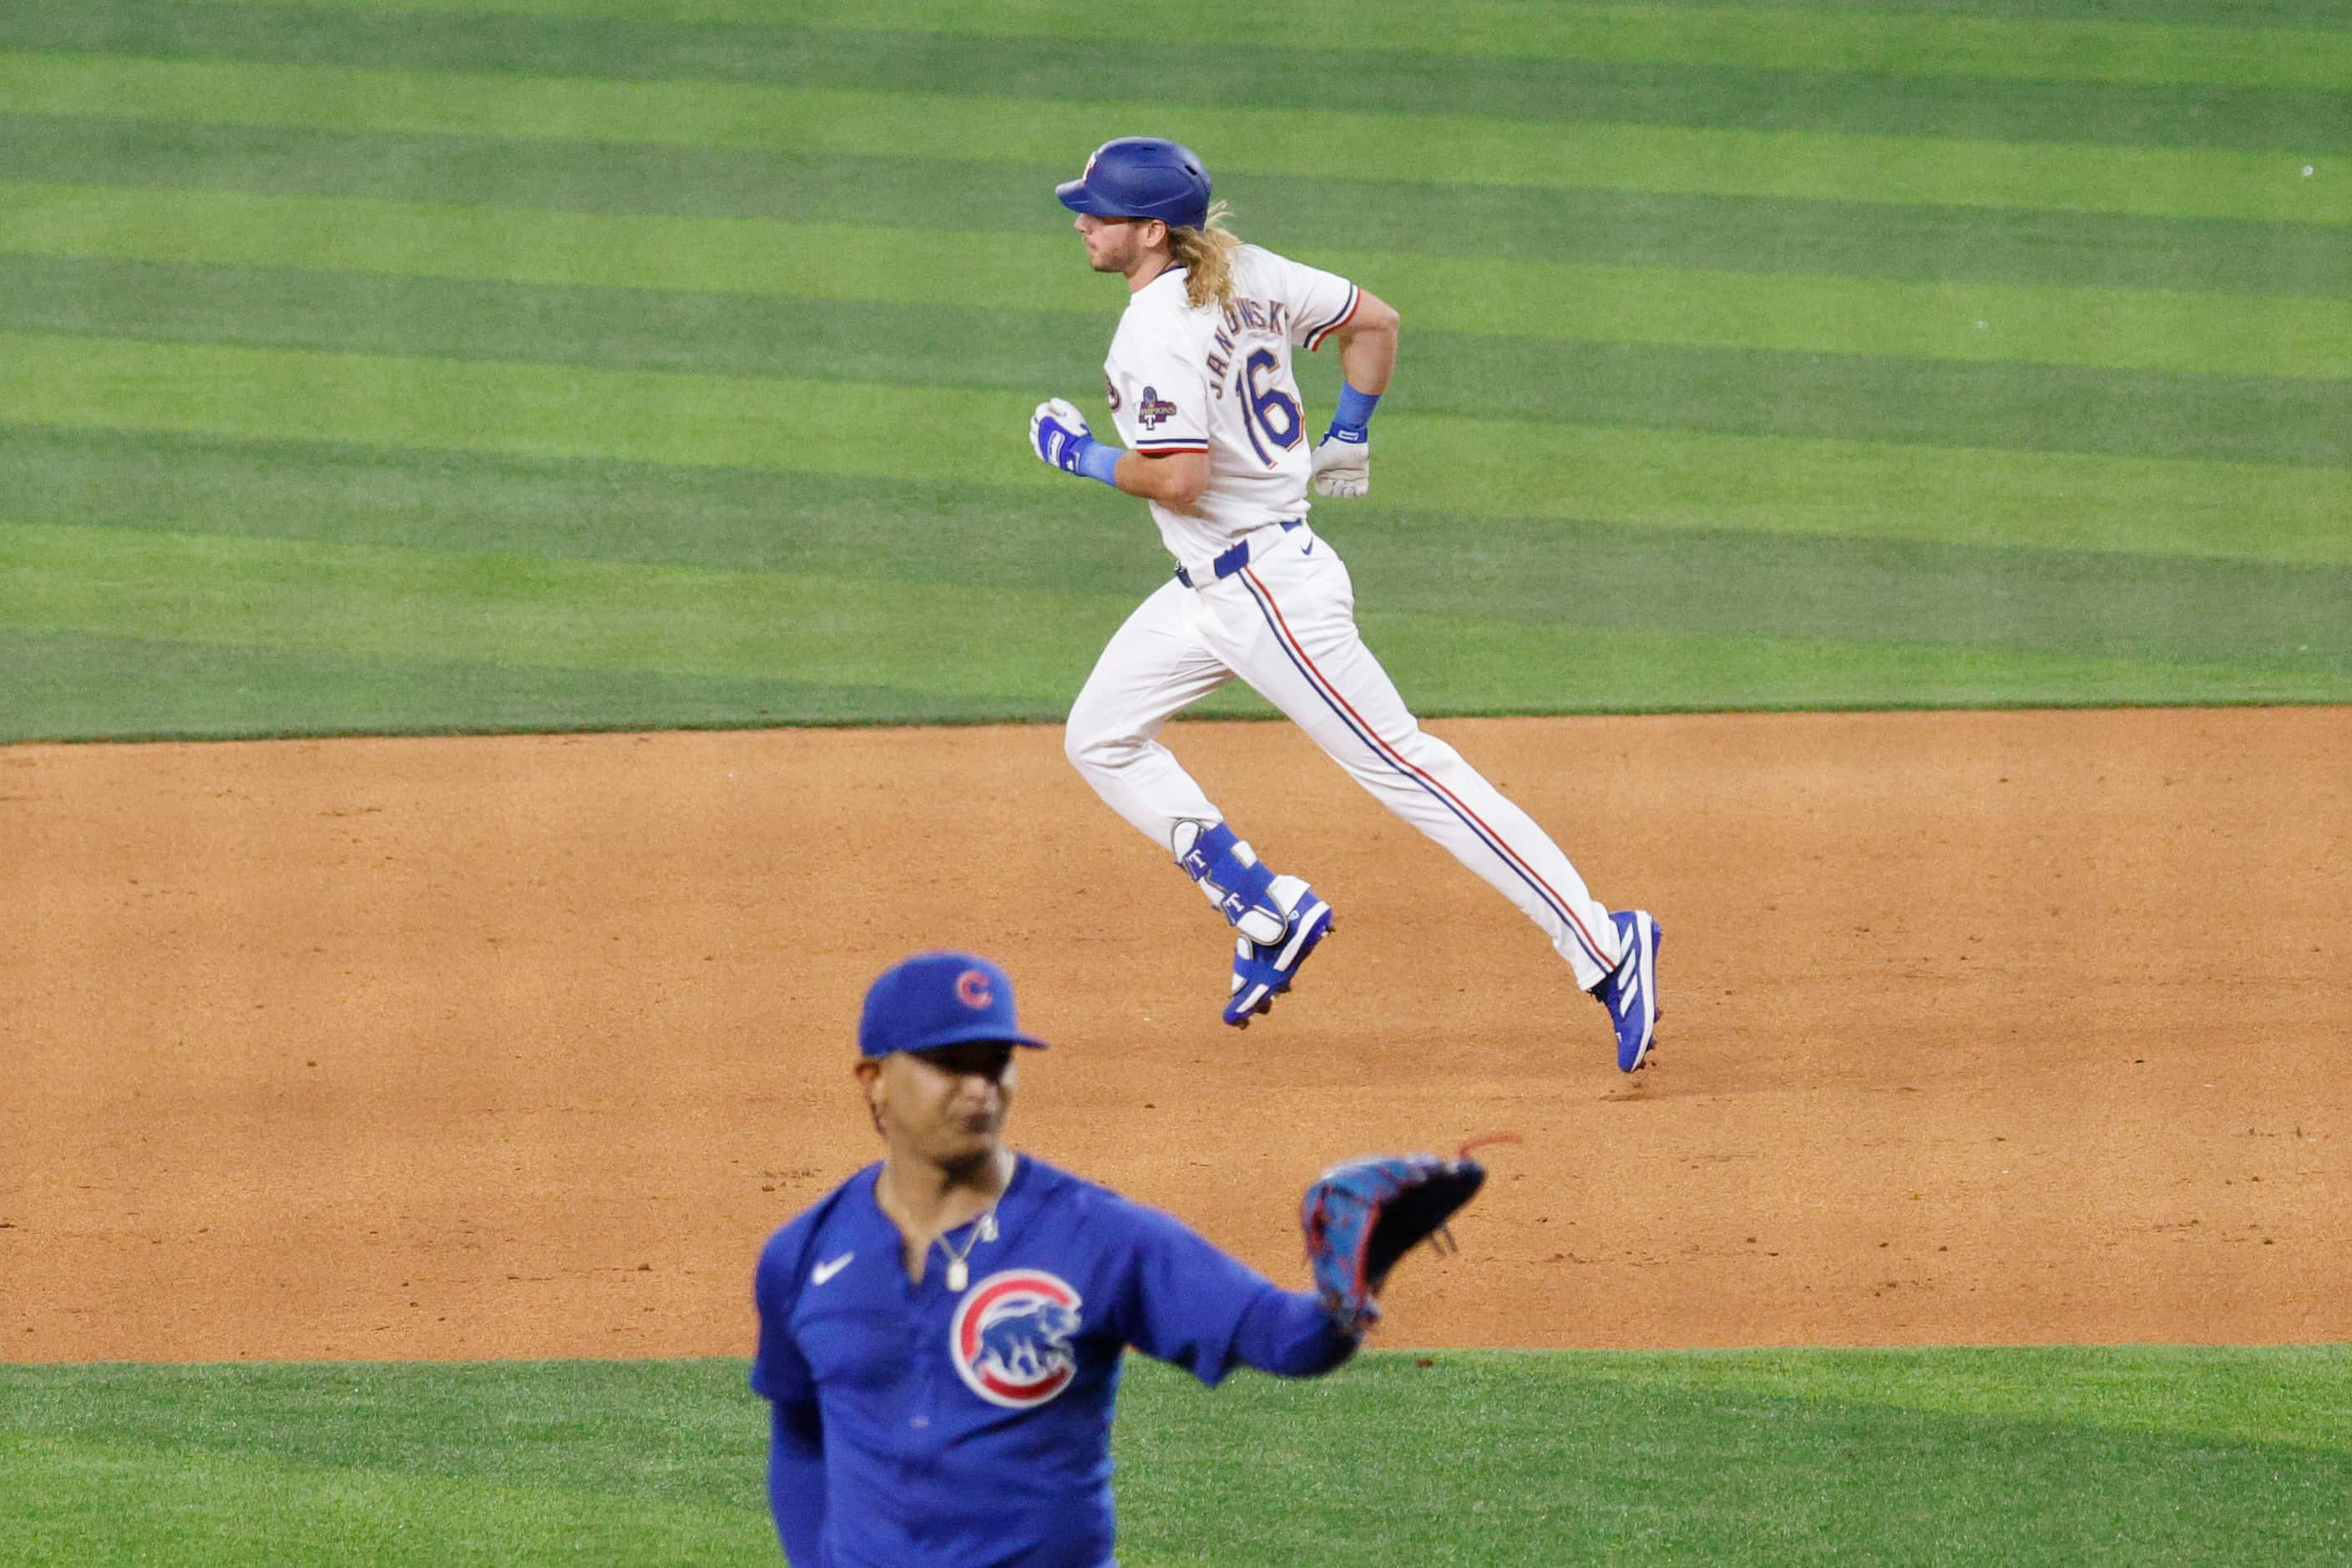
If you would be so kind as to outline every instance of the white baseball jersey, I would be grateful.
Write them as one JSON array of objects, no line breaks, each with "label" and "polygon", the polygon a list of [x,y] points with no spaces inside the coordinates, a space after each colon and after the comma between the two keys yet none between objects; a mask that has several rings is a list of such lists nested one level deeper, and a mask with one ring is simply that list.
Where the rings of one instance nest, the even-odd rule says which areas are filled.
[{"label": "white baseball jersey", "polygon": [[1150,508],[1168,551],[1188,570],[1199,574],[1241,537],[1267,524],[1305,519],[1313,454],[1291,363],[1295,347],[1313,349],[1353,315],[1360,294],[1349,280],[1246,244],[1233,257],[1234,304],[1194,308],[1187,301],[1184,268],[1171,268],[1131,295],[1105,363],[1108,399],[1118,433],[1129,448],[1148,454],[1205,451],[1212,465],[1207,488],[1190,514],[1154,504]]}]

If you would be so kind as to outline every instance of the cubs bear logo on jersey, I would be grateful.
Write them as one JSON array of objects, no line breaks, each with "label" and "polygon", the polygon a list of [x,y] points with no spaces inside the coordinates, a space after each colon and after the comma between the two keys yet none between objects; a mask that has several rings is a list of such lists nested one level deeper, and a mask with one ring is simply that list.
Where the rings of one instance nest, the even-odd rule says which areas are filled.
[{"label": "cubs bear logo on jersey", "polygon": [[1137,422],[1145,429],[1151,428],[1173,416],[1178,410],[1172,403],[1160,398],[1154,387],[1147,385],[1143,388],[1137,410]]},{"label": "cubs bear logo on jersey", "polygon": [[960,1304],[950,1324],[950,1355],[964,1384],[982,1398],[1003,1408],[1024,1409],[1045,1405],[1064,1391],[1075,1376],[1077,1363],[1071,1342],[1082,1324],[1081,1299],[1066,1281],[1042,1269],[1016,1268],[994,1273],[975,1285]]}]

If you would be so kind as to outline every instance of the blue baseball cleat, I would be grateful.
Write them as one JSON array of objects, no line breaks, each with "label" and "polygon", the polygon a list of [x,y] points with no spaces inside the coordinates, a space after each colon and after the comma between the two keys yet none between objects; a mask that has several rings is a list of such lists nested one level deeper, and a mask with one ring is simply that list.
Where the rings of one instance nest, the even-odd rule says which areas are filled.
[{"label": "blue baseball cleat", "polygon": [[1270,1012],[1274,997],[1287,990],[1298,968],[1334,926],[1333,910],[1302,880],[1293,877],[1275,878],[1271,891],[1276,902],[1286,911],[1286,926],[1279,941],[1260,944],[1244,934],[1236,937],[1231,996],[1223,1012],[1223,1021],[1236,1027],[1246,1027],[1252,1016]]},{"label": "blue baseball cleat", "polygon": [[1621,958],[1618,965],[1591,993],[1610,1012],[1616,1037],[1620,1071],[1631,1073],[1642,1066],[1652,1047],[1659,1013],[1656,975],[1663,930],[1647,910],[1616,911],[1611,916],[1621,934]]}]

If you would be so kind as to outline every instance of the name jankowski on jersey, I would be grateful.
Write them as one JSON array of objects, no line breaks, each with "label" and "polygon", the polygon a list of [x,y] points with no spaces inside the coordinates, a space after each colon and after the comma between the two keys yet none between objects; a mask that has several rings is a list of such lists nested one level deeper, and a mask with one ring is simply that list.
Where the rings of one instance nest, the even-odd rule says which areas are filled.
[{"label": "name jankowski on jersey", "polygon": [[1232,306],[1223,311],[1224,325],[1214,336],[1212,352],[1204,362],[1211,380],[1211,398],[1223,397],[1229,360],[1237,353],[1237,339],[1245,335],[1282,339],[1286,331],[1282,318],[1288,308],[1284,301],[1235,298]]}]

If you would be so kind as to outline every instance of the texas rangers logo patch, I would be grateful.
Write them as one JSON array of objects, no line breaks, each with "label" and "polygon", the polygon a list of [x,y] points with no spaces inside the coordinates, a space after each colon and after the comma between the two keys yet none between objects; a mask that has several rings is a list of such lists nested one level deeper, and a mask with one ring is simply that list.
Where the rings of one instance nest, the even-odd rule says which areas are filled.
[{"label": "texas rangers logo patch", "polygon": [[1137,412],[1138,423],[1146,429],[1151,428],[1173,416],[1177,411],[1174,404],[1159,398],[1155,388],[1147,385],[1142,391]]},{"label": "texas rangers logo patch", "polygon": [[1071,1342],[1082,1324],[1081,1299],[1066,1280],[1040,1269],[1016,1268],[992,1274],[974,1286],[960,1304],[950,1324],[950,1355],[964,1384],[983,1399],[1003,1408],[1024,1409],[1043,1405],[1062,1393],[1075,1377],[1077,1363]]}]

